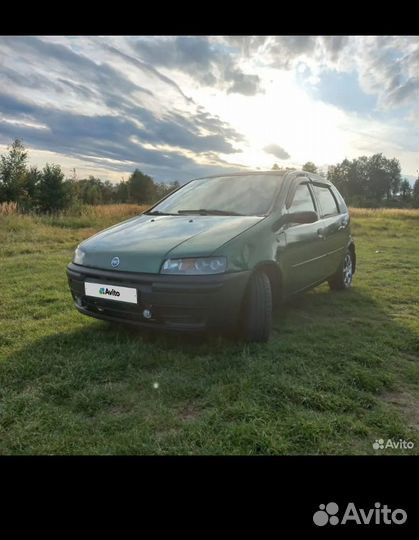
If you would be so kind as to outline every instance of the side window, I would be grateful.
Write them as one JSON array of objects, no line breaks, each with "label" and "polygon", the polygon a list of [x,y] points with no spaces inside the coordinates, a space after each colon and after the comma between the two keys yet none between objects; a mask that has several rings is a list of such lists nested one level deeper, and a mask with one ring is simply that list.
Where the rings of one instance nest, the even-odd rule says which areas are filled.
[{"label": "side window", "polygon": [[331,216],[335,215],[339,213],[339,208],[337,204],[336,200],[330,189],[326,186],[322,186],[314,185],[313,187],[321,208],[321,216],[324,217]]},{"label": "side window", "polygon": [[305,182],[297,186],[291,205],[289,208],[289,213],[293,213],[303,211],[312,211],[316,212],[316,210],[312,196],[308,186]]},{"label": "side window", "polygon": [[348,211],[347,205],[346,204],[341,194],[335,186],[332,186],[331,189],[338,203],[339,208],[341,213],[347,213]]}]

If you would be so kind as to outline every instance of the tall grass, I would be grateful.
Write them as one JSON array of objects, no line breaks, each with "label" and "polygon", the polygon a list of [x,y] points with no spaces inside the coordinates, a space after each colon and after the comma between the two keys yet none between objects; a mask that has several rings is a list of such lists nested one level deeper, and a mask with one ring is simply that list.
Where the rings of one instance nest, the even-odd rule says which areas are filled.
[{"label": "tall grass", "polygon": [[100,218],[112,219],[118,217],[124,217],[128,215],[133,215],[141,213],[148,207],[147,205],[129,204],[111,204],[105,205],[83,205],[76,211],[68,210],[59,214],[65,217],[79,216],[83,217]]},{"label": "tall grass", "polygon": [[[43,215],[47,215],[57,217],[78,217],[82,216],[89,217],[104,217],[111,218],[126,215],[132,213],[139,213],[147,208],[147,205],[129,204],[124,204],[119,204],[87,205],[82,205],[70,208],[62,211]],[[18,213],[17,204],[13,202],[4,203],[0,203],[0,215],[9,215]],[[43,214],[38,214],[35,212],[30,212],[27,214],[34,216],[40,216]]]},{"label": "tall grass", "polygon": [[[46,216],[55,220],[71,217],[100,218],[111,219],[121,217],[121,218],[143,212],[149,205],[127,204],[83,205]],[[349,207],[350,214],[354,217],[394,217],[419,218],[419,209],[401,208],[367,208]],[[18,213],[17,204],[13,202],[8,203],[0,203],[0,215],[13,215]],[[39,214],[29,214],[38,216],[39,218]]]},{"label": "tall grass", "polygon": [[43,225],[73,229],[96,227],[105,226],[111,223],[116,223],[139,214],[148,208],[144,205],[126,204],[98,205],[97,206],[85,205],[79,207],[51,214],[42,214],[34,213],[19,214],[14,203],[3,203],[0,207],[0,228],[12,231],[28,228],[37,225]]},{"label": "tall grass", "polygon": [[351,217],[364,217],[387,218],[419,218],[419,209],[395,208],[360,208],[350,207],[349,209]]},{"label": "tall grass", "polygon": [[17,212],[17,203],[13,202],[8,202],[10,203],[3,202],[5,203],[0,203],[0,215],[7,215],[16,214]]}]

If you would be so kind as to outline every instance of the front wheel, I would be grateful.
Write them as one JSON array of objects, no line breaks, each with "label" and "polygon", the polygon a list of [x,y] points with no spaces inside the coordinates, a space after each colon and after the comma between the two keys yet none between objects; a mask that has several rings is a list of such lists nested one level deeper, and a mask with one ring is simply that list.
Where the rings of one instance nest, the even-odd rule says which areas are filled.
[{"label": "front wheel", "polygon": [[250,278],[244,301],[244,308],[242,320],[242,330],[244,338],[248,341],[257,342],[264,342],[268,341],[271,331],[272,323],[272,296],[270,280],[264,272],[256,271]]},{"label": "front wheel", "polygon": [[353,261],[353,257],[351,251],[347,250],[344,259],[340,265],[336,273],[328,280],[330,288],[333,290],[342,290],[347,289],[352,285],[353,269],[354,266]]}]

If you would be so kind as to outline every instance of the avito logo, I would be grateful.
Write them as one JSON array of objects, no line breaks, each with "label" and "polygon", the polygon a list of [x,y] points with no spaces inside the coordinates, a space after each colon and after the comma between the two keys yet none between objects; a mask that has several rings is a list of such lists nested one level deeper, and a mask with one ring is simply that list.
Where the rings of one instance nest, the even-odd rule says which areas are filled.
[{"label": "avito logo", "polygon": [[384,439],[376,439],[372,445],[375,450],[381,450],[389,448],[396,449],[408,449],[410,450],[414,448],[414,442],[401,439],[395,441],[392,439],[388,439],[385,442]]},{"label": "avito logo", "polygon": [[399,509],[392,510],[386,505],[381,506],[381,503],[375,502],[374,507],[367,510],[357,508],[354,503],[351,502],[347,505],[341,521],[337,515],[339,510],[338,504],[331,502],[326,505],[321,503],[319,506],[320,510],[316,511],[313,516],[313,522],[318,526],[323,526],[327,524],[335,525],[339,524],[344,525],[348,522],[354,522],[358,525],[367,525],[372,523],[377,524],[393,524],[400,525],[405,523],[407,519],[407,514],[403,509]]},{"label": "avito logo", "polygon": [[102,287],[99,289],[99,293],[105,295],[116,296],[120,296],[120,292],[117,291],[113,289],[109,289],[106,287]]}]

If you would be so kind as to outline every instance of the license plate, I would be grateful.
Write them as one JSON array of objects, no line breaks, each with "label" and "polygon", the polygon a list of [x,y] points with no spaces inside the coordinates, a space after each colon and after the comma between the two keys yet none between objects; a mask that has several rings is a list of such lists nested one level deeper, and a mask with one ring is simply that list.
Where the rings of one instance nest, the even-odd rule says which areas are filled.
[{"label": "license plate", "polygon": [[137,290],[134,288],[104,284],[95,283],[89,282],[85,282],[85,295],[88,296],[95,297],[107,300],[119,301],[122,302],[137,303]]}]

